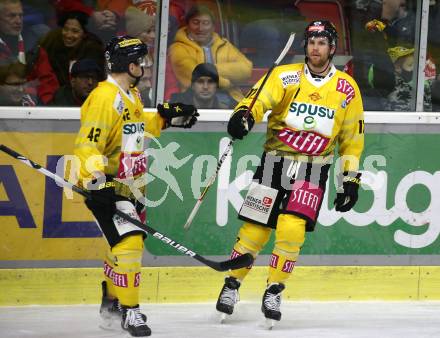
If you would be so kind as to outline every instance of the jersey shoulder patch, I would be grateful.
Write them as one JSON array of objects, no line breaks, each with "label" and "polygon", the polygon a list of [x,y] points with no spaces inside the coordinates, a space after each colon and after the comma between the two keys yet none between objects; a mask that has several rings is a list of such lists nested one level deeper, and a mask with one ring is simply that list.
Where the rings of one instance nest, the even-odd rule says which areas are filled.
[{"label": "jersey shoulder patch", "polygon": [[341,77],[337,78],[336,91],[346,94],[345,104],[348,105],[350,102],[355,96],[356,95],[354,87],[348,79]]},{"label": "jersey shoulder patch", "polygon": [[113,108],[116,110],[119,115],[123,112],[125,107],[124,102],[122,96],[118,91],[115,96],[113,104]]}]

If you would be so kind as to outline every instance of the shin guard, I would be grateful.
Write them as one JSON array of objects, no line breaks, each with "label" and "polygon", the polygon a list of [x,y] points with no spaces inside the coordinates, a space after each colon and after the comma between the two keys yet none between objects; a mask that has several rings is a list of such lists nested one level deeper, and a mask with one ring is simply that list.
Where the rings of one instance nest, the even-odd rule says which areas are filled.
[{"label": "shin guard", "polygon": [[294,215],[282,214],[278,218],[276,231],[275,244],[270,260],[269,269],[268,285],[275,283],[285,283],[289,277],[293,269],[302,246],[305,240],[305,229],[306,221]]},{"label": "shin guard", "polygon": [[134,306],[139,304],[139,290],[141,265],[143,250],[143,234],[135,234],[137,235],[128,236],[122,239],[119,243],[112,247],[107,257],[105,264],[105,272],[109,295],[118,298],[121,305],[128,306]]},{"label": "shin guard", "polygon": [[[250,253],[255,258],[267,242],[269,240],[272,229],[270,228],[247,222],[245,222],[240,229],[237,237],[237,241],[232,251],[231,258],[247,253]],[[252,266],[243,268],[230,271],[228,275],[242,281],[250,270]]]}]

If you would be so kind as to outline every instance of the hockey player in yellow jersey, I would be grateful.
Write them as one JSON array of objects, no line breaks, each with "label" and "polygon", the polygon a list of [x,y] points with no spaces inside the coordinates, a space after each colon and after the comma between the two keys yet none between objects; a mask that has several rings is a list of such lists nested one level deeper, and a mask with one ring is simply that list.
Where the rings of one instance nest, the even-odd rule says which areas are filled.
[{"label": "hockey player in yellow jersey", "polygon": [[[294,267],[305,239],[305,233],[313,231],[320,210],[335,149],[337,143],[342,168],[339,178],[340,183],[335,201],[336,211],[345,212],[350,210],[357,202],[360,177],[358,165],[364,144],[364,121],[361,94],[355,81],[348,75],[336,69],[332,62],[336,50],[337,33],[333,23],[324,20],[310,22],[305,31],[305,63],[278,66],[270,74],[249,114],[247,110],[263,80],[259,81],[236,107],[228,123],[228,133],[235,139],[242,139],[256,122],[261,122],[265,112],[271,110],[268,119],[266,140],[262,157],[239,213],[239,218],[245,221],[238,233],[232,256],[251,253],[255,258],[269,240],[271,232],[275,229],[275,244],[270,258],[267,287],[263,295],[261,309],[270,326],[281,319],[281,293]],[[222,314],[231,314],[238,299],[238,289],[251,267],[230,271],[219,296],[216,307]]]},{"label": "hockey player in yellow jersey", "polygon": [[151,331],[146,322],[146,316],[139,311],[139,290],[141,265],[145,233],[138,228],[115,215],[116,208],[141,221],[145,221],[145,206],[141,202],[144,195],[144,185],[139,183],[146,171],[147,161],[144,151],[144,137],[159,136],[162,129],[171,126],[190,128],[196,121],[198,114],[194,106],[177,103],[158,105],[158,113],[148,113],[143,111],[143,104],[136,86],[142,76],[149,59],[147,46],[138,39],[125,36],[112,39],[106,48],[105,55],[109,71],[108,79],[100,83],[91,93],[81,108],[81,126],[75,142],[75,154],[80,160],[81,165],[79,170],[80,182],[91,194],[91,198],[84,201],[90,209],[110,246],[105,258],[104,265],[105,280],[102,284],[103,297],[100,312],[103,322],[104,328],[111,328],[114,323],[136,337],[151,336]]}]

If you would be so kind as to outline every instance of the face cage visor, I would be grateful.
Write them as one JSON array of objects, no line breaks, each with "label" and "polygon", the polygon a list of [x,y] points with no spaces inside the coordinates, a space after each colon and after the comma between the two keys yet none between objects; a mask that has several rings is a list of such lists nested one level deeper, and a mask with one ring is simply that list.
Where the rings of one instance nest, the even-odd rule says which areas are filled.
[{"label": "face cage visor", "polygon": [[145,67],[147,68],[152,66],[153,65],[153,61],[151,57],[147,54],[147,55],[137,58],[137,59],[134,63],[141,67]]}]

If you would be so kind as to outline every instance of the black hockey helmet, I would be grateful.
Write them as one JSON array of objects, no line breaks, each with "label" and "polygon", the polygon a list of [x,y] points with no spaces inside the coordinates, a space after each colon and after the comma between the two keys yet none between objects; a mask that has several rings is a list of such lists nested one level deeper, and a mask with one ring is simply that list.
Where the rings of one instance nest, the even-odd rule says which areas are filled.
[{"label": "black hockey helmet", "polygon": [[105,57],[109,71],[112,72],[128,72],[128,67],[130,63],[136,63],[142,66],[149,66],[145,64],[148,53],[147,45],[139,39],[126,35],[112,38],[110,42],[107,44],[105,52]]},{"label": "black hockey helmet", "polygon": [[305,49],[309,38],[314,37],[326,37],[331,45],[336,47],[337,45],[338,36],[337,31],[334,25],[330,21],[326,20],[316,20],[318,21],[313,21],[306,27],[304,35],[305,45]]}]

